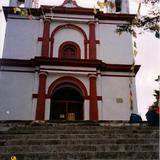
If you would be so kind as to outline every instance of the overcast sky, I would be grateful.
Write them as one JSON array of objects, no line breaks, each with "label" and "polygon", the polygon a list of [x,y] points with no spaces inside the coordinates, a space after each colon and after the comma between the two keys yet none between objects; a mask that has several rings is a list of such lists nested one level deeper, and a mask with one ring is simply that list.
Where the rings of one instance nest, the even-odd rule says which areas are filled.
[{"label": "overcast sky", "polygon": [[[155,100],[153,96],[154,90],[154,89],[158,89],[158,84],[154,81],[160,74],[160,50],[159,39],[155,38],[153,34],[149,33],[145,33],[143,34],[138,36],[137,40],[138,54],[136,58],[136,64],[140,64],[142,66],[141,67],[136,77],[137,100],[138,105],[139,115],[140,113],[144,120],[145,118],[145,112],[146,114],[148,108],[153,102]],[[3,46],[3,42],[5,30],[5,22],[2,11],[0,11],[0,56],[1,58]],[[76,0],[78,4],[78,5],[86,7],[93,7],[97,0]],[[39,0],[40,3],[47,4],[49,2],[54,5],[59,5],[63,3],[63,0]],[[137,3],[135,3],[139,0],[130,0],[130,13],[136,13],[137,9]],[[8,5],[9,0],[0,0],[0,10],[2,4],[4,5]],[[143,9],[142,13],[146,11],[143,6],[142,11]]]}]

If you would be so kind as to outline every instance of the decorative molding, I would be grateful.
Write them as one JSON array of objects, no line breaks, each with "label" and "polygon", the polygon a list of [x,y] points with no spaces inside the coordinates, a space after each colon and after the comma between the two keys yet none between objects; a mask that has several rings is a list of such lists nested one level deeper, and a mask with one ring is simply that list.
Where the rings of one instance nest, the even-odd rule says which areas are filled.
[{"label": "decorative molding", "polygon": [[54,53],[53,52],[54,38],[56,33],[61,30],[64,29],[69,29],[67,28],[72,29],[73,29],[79,32],[83,35],[84,38],[84,48],[85,60],[87,56],[87,44],[85,42],[88,41],[87,36],[84,30],[80,27],[76,25],[72,24],[63,24],[65,25],[60,25],[53,30],[50,38],[51,39],[50,52],[50,57],[53,57]]},{"label": "decorative molding", "polygon": [[[85,67],[96,68],[96,69],[101,71],[116,72],[124,72],[131,73],[132,69],[131,71],[132,64],[128,65],[129,64],[109,64],[105,63],[100,60],[96,60],[78,59],[73,60],[69,59],[49,58],[37,57],[36,57],[33,59],[28,60],[20,59],[22,60],[18,59],[0,59],[0,66],[9,66],[26,67],[34,67],[44,65],[59,66],[63,66],[80,67],[78,66]],[[136,74],[140,68],[140,65],[135,65],[135,68],[134,73]],[[1,68],[0,70],[2,70]]]},{"label": "decorative molding", "polygon": [[44,120],[45,116],[45,99],[46,85],[47,73],[45,72],[40,72],[39,75],[39,82],[38,93],[37,102],[36,111],[36,115],[35,119],[38,120]]},{"label": "decorative molding", "polygon": [[46,19],[44,19],[44,23],[43,34],[42,42],[41,55],[43,57],[48,57],[49,55],[49,51],[50,39],[49,41],[50,33],[50,20]]},{"label": "decorative molding", "polygon": [[74,77],[68,76],[64,76],[62,77],[61,77],[52,82],[53,83],[49,86],[47,94],[49,97],[52,97],[53,91],[58,87],[61,85],[66,83],[67,84],[72,84],[79,88],[82,93],[84,97],[84,98],[88,97],[87,89],[86,88],[84,84],[78,79]]},{"label": "decorative molding", "polygon": [[77,2],[74,0],[64,0],[63,4],[59,6],[62,7],[66,7],[67,6],[68,8],[67,4],[71,4],[70,8],[71,7],[81,7],[79,6],[78,6]]},{"label": "decorative molding", "polygon": [[88,77],[91,78],[97,78],[97,75],[95,74],[88,74]]},{"label": "decorative molding", "polygon": [[41,76],[46,76],[47,78],[48,72],[40,71],[39,74],[39,76],[43,75]]},{"label": "decorative molding", "polygon": [[[62,43],[59,48],[59,56],[57,57],[62,58],[63,58],[63,51],[64,47],[68,45],[72,45],[76,48],[76,52],[77,56],[75,59],[81,59],[81,52],[80,48],[78,44],[72,41],[66,41]],[[71,58],[72,58],[72,57],[71,56]]]},{"label": "decorative molding", "polygon": [[[122,14],[112,13],[104,13],[98,10],[96,14],[94,14],[94,9],[88,8],[80,8],[82,7],[74,8],[70,8],[54,6],[43,6],[43,5],[39,8],[31,8],[30,10],[33,16],[42,16],[44,14],[49,13],[51,12],[51,8],[53,13],[66,14],[83,15],[91,15],[99,20],[111,20],[122,21],[126,21],[131,22],[134,18],[137,15],[133,14],[126,14],[120,13]],[[13,7],[3,7],[4,13],[5,13],[5,17],[7,20],[8,14],[14,14]],[[42,10],[43,7],[43,12]]]},{"label": "decorative molding", "polygon": [[89,59],[96,59],[96,37],[95,26],[95,22],[94,21],[90,21],[88,25],[89,25]]},{"label": "decorative molding", "polygon": [[97,79],[96,75],[90,75],[89,78],[89,87],[90,85],[89,89],[90,93],[90,96],[89,107],[90,105],[89,110],[90,116],[90,120],[96,120],[97,122],[98,118],[98,110],[97,95],[97,88],[96,77]]}]

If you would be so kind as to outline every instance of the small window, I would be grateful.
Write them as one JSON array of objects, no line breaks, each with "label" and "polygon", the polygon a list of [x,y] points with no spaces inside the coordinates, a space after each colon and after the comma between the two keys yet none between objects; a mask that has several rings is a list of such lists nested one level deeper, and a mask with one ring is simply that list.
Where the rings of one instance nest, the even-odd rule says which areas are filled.
[{"label": "small window", "polygon": [[76,43],[72,42],[65,42],[60,46],[59,53],[59,57],[65,59],[79,59],[80,57],[80,49],[78,45]]},{"label": "small window", "polygon": [[122,0],[116,0],[115,2],[116,8],[116,12],[121,12],[121,6]]},{"label": "small window", "polygon": [[77,57],[77,56],[76,52],[77,54],[76,47],[72,45],[66,45],[68,46],[64,46],[63,53],[62,54],[62,58],[69,58],[76,59]]}]

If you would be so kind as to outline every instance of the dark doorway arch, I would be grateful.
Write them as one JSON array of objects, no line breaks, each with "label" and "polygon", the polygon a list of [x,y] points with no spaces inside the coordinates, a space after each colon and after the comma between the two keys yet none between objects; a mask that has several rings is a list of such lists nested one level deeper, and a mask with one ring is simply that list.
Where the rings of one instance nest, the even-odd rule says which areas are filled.
[{"label": "dark doorway arch", "polygon": [[53,94],[51,98],[50,117],[50,120],[83,120],[83,112],[84,114],[83,108],[84,98],[80,90],[80,89],[75,86],[71,84],[65,84],[58,86],[53,92]]}]

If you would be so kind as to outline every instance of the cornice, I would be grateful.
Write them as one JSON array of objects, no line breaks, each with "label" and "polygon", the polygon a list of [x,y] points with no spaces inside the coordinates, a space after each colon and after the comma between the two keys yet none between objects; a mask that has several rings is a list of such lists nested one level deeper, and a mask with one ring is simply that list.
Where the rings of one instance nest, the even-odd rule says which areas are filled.
[{"label": "cornice", "polygon": [[[94,9],[92,8],[83,8],[79,7],[75,8],[69,8],[58,6],[42,6],[39,8],[30,8],[32,9],[24,8],[27,9],[29,13],[30,13],[34,16],[42,16],[42,15],[47,13],[51,13],[51,9],[52,11],[52,13],[63,14],[80,15],[84,15],[88,16],[90,15],[97,19],[98,20],[111,20],[126,21],[131,22],[134,18],[137,15],[133,14],[125,14],[107,13],[103,13],[102,11],[98,11],[98,9],[96,14],[93,13]],[[3,9],[5,14],[6,20],[8,15],[9,14],[15,14],[13,8],[15,7],[3,7]],[[23,7],[22,9],[24,9]]]},{"label": "cornice", "polygon": [[[0,67],[3,66],[8,66],[25,67],[35,67],[43,65],[54,66],[62,66],[79,67],[85,67],[96,68],[96,69],[101,71],[116,72],[126,72],[130,73],[131,71],[132,63],[131,65],[125,64],[109,64],[105,63],[100,60],[92,60],[78,59],[76,60],[68,59],[50,58],[36,57],[33,59],[28,60],[20,59],[0,59]],[[134,70],[135,74],[137,73],[140,67],[140,65],[135,65],[135,69]]]}]

